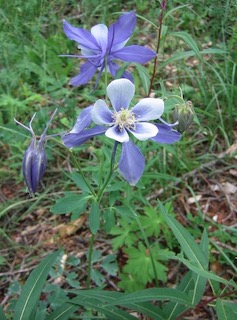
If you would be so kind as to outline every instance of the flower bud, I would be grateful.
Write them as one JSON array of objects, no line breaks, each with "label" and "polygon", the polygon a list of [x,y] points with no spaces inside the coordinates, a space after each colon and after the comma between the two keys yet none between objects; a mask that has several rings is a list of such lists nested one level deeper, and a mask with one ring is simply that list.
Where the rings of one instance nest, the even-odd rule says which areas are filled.
[{"label": "flower bud", "polygon": [[187,130],[187,129],[191,124],[193,120],[195,112],[191,101],[187,101],[182,104],[177,104],[174,111],[173,116],[174,121],[178,121],[177,130],[183,132]]},{"label": "flower bud", "polygon": [[23,172],[24,179],[27,186],[29,192],[32,197],[37,190],[39,183],[43,176],[45,172],[47,162],[46,155],[44,147],[44,141],[39,140],[38,142],[34,137],[33,137],[29,146],[24,155],[22,168]]},{"label": "flower bud", "polygon": [[46,168],[47,161],[46,157],[45,146],[46,141],[49,136],[46,136],[46,132],[57,110],[57,108],[52,115],[43,133],[37,141],[37,139],[35,134],[32,128],[32,122],[36,114],[34,114],[30,122],[29,127],[27,127],[16,120],[14,121],[23,127],[27,130],[31,132],[32,138],[29,146],[24,154],[22,167],[24,179],[29,192],[30,196],[34,196],[34,195],[45,172]]}]

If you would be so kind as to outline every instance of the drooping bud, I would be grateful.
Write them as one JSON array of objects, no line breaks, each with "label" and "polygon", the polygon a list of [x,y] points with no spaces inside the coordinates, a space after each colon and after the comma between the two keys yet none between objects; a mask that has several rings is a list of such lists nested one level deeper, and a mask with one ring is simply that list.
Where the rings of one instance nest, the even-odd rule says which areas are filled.
[{"label": "drooping bud", "polygon": [[38,141],[35,134],[32,128],[32,122],[36,114],[34,114],[30,122],[29,127],[27,127],[16,120],[14,121],[32,133],[32,138],[29,146],[24,154],[22,167],[24,179],[29,192],[30,196],[34,196],[34,195],[45,172],[46,168],[47,161],[45,149],[45,145],[46,141],[49,136],[46,136],[46,132],[57,110],[57,108],[52,115],[43,133]]},{"label": "drooping bud", "polygon": [[183,132],[187,130],[187,129],[191,124],[193,120],[195,114],[192,102],[191,101],[187,101],[182,104],[176,104],[173,116],[174,121],[178,121],[177,129],[178,131]]}]

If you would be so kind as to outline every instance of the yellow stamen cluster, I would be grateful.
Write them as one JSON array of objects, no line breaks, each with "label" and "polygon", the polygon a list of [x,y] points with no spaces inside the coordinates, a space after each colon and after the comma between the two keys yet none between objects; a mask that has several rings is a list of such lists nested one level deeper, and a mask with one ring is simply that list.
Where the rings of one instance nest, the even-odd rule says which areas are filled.
[{"label": "yellow stamen cluster", "polygon": [[126,109],[122,108],[119,112],[115,112],[113,116],[114,120],[114,124],[118,126],[121,131],[125,128],[125,129],[129,129],[130,128],[135,129],[135,121],[136,123],[135,115],[130,111]]}]

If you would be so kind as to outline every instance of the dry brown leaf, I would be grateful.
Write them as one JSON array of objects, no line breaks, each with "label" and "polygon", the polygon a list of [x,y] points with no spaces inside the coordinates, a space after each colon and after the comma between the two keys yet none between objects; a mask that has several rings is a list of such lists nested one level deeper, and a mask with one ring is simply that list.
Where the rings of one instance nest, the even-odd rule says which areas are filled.
[{"label": "dry brown leaf", "polygon": [[60,224],[57,228],[59,231],[59,236],[62,238],[73,235],[77,230],[81,228],[82,224],[83,225],[86,218],[86,215],[81,215],[79,219],[76,220],[66,224]]}]

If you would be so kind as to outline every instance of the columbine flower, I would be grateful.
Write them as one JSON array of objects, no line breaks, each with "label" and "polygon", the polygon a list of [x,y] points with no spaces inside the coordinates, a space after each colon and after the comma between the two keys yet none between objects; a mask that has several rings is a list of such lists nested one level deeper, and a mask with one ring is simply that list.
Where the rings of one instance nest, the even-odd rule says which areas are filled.
[{"label": "columbine flower", "polygon": [[[99,72],[96,83],[97,83],[103,70],[109,71],[114,78],[118,70],[119,66],[113,61],[117,59],[126,62],[130,62],[145,63],[155,57],[156,53],[150,49],[137,45],[132,45],[125,47],[126,44],[133,32],[136,22],[136,16],[134,11],[124,14],[119,17],[118,21],[113,24],[108,28],[103,24],[99,24],[92,27],[91,32],[71,25],[65,20],[63,22],[64,31],[68,38],[77,42],[78,44],[78,48],[81,49],[81,55],[65,55],[63,56],[83,58],[89,60],[82,65],[81,64],[80,72],[78,75],[71,79],[70,84],[74,86],[84,85],[90,80],[97,70],[99,70]],[[130,79],[132,82],[132,76],[129,72],[125,71],[121,77]]]},{"label": "columbine flower", "polygon": [[15,119],[14,119],[16,123],[23,127],[27,130],[32,134],[32,138],[30,144],[28,148],[24,154],[22,167],[24,179],[29,192],[30,196],[34,196],[34,195],[37,190],[40,181],[45,173],[47,161],[45,149],[45,145],[46,139],[50,136],[46,136],[46,132],[53,118],[57,111],[57,108],[52,115],[43,133],[38,140],[32,128],[32,123],[34,119],[36,114],[35,113],[31,119],[28,127],[22,124]]},{"label": "columbine flower", "polygon": [[[168,124],[160,118],[164,110],[164,103],[162,99],[156,98],[145,98],[141,100],[133,107],[129,110],[129,105],[134,95],[135,87],[132,82],[126,79],[119,79],[111,82],[107,88],[107,94],[111,102],[113,109],[111,110],[103,100],[97,100],[94,107],[85,109],[87,114],[97,126],[93,128],[87,129],[85,125],[84,117],[79,116],[76,124],[71,132],[63,136],[63,142],[68,148],[78,146],[94,136],[104,134],[108,137],[122,144],[122,151],[119,163],[119,169],[120,173],[131,185],[135,185],[139,180],[144,172],[145,160],[139,148],[134,144],[130,138],[130,134],[142,141],[150,139],[156,142],[165,143],[172,143],[180,139],[180,135],[177,131],[173,130],[173,125]],[[159,119],[164,123],[150,123],[147,121]]]}]

